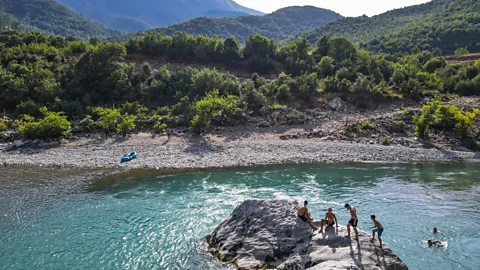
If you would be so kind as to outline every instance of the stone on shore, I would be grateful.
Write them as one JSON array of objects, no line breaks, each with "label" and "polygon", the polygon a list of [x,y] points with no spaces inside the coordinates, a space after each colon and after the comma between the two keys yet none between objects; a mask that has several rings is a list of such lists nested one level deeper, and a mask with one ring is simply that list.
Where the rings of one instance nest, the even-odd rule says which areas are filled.
[{"label": "stone on shore", "polygon": [[250,269],[275,268],[284,270],[311,269],[378,269],[401,270],[409,268],[388,248],[384,245],[383,249],[378,248],[378,242],[370,243],[370,234],[359,230],[359,241],[351,240],[345,237],[346,227],[341,226],[337,229],[331,228],[325,233],[313,232],[309,225],[300,220],[296,214],[297,202],[290,200],[247,200],[237,207],[231,215],[224,221],[207,237],[210,247],[210,251],[218,256],[221,261],[235,263],[238,269]]}]

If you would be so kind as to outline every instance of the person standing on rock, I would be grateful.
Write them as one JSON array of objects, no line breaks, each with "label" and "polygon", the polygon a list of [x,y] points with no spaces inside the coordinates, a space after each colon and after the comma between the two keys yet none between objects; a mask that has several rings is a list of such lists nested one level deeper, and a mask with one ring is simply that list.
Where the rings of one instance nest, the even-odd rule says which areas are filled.
[{"label": "person standing on rock", "polygon": [[373,242],[375,239],[375,235],[376,231],[378,235],[379,244],[380,243],[379,247],[381,248],[383,247],[382,242],[381,236],[384,230],[384,229],[381,223],[377,220],[375,215],[371,215],[371,219],[374,223],[374,225],[376,226],[372,227],[372,235],[371,241]]},{"label": "person standing on rock", "polygon": [[335,224],[338,229],[338,223],[336,215],[331,211],[333,211],[332,208],[328,208],[328,212],[326,212],[325,219],[322,219],[321,222],[320,232],[322,233],[323,231],[323,226],[326,225],[325,228],[325,232],[327,231],[328,227],[333,227]]},{"label": "person standing on rock", "polygon": [[352,226],[354,230],[356,235],[355,240],[358,240],[358,232],[357,227],[358,223],[358,219],[356,211],[356,208],[353,206],[348,205],[350,204],[345,204],[345,208],[349,210],[351,215],[351,218],[347,226],[348,235],[344,237],[350,238],[351,236],[350,231],[351,233],[350,227]]},{"label": "person standing on rock", "polygon": [[304,201],[304,206],[299,208],[297,212],[298,217],[305,222],[309,224],[312,228],[312,229],[317,230],[318,228],[312,224],[313,219],[308,211],[307,204],[308,206],[308,201]]}]

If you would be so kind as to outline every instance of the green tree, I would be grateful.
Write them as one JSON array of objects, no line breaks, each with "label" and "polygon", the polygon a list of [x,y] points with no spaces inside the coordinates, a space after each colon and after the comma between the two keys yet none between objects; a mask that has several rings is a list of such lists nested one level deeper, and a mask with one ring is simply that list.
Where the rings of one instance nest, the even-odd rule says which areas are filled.
[{"label": "green tree", "polygon": [[207,128],[211,123],[213,118],[214,117],[222,113],[231,116],[237,116],[243,113],[245,109],[237,104],[239,103],[238,97],[230,95],[228,96],[220,96],[219,91],[215,89],[207,94],[203,99],[198,101],[193,105],[194,115],[193,119],[191,121],[191,126],[195,132],[199,133],[203,128]]},{"label": "green tree", "polygon": [[120,124],[119,122],[116,129],[116,133],[119,134],[120,134],[124,137],[126,137],[128,132],[129,132],[135,129],[136,125],[135,124],[135,116],[133,115],[127,114],[123,114],[121,117],[121,119]]},{"label": "green tree", "polygon": [[357,51],[355,47],[351,41],[344,37],[333,37],[330,41],[329,51],[328,55],[332,57],[337,63],[341,63],[345,61],[350,60],[354,63],[357,57]]},{"label": "green tree", "polygon": [[455,55],[463,55],[468,54],[470,53],[468,49],[465,47],[461,47],[455,50]]},{"label": "green tree", "polygon": [[97,116],[98,120],[98,125],[104,130],[107,137],[108,137],[109,133],[112,132],[116,131],[116,130],[121,114],[119,110],[114,108],[109,108],[97,107],[93,109],[93,113]]},{"label": "green tree", "polygon": [[71,125],[66,116],[65,116],[60,112],[50,112],[46,107],[42,107],[40,110],[44,118],[36,121],[32,117],[26,116],[27,121],[22,121],[18,128],[18,132],[22,137],[31,139],[42,138],[42,139],[49,138],[55,138],[67,135],[71,133]]},{"label": "green tree", "polygon": [[228,37],[224,42],[224,48],[223,52],[224,62],[228,62],[227,63],[231,61],[240,60],[241,54],[240,49],[240,45],[234,37]]}]

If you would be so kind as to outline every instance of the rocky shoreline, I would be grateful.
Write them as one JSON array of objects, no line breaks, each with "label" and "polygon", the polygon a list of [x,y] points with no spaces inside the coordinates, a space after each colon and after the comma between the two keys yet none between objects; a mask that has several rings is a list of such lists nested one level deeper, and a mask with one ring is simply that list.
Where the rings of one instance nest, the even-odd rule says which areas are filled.
[{"label": "rocky shoreline", "polygon": [[359,230],[358,241],[344,237],[347,229],[343,226],[330,229],[322,233],[316,231],[312,233],[312,229],[304,222],[298,218],[296,210],[299,206],[296,201],[286,200],[247,200],[238,206],[207,238],[209,245],[210,251],[218,257],[220,261],[234,263],[237,268],[243,270],[273,268],[281,270],[319,269],[372,269],[407,270],[408,268],[403,261],[394,254],[391,249],[386,246],[379,248],[377,244],[370,242],[370,234]]},{"label": "rocky shoreline", "polygon": [[[319,138],[301,138],[290,140],[285,140],[285,132],[252,132],[247,134],[237,131],[229,133],[210,134],[202,137],[185,134],[176,134],[170,142],[166,142],[166,137],[148,133],[133,134],[129,139],[118,138],[104,139],[101,134],[72,141],[68,141],[45,143],[24,142],[18,147],[11,149],[13,144],[0,144],[0,165],[64,166],[69,167],[92,168],[117,168],[182,169],[219,168],[253,166],[273,164],[325,163],[342,162],[412,162],[435,161],[468,160],[480,160],[480,152],[473,152],[446,150],[435,148],[427,149],[418,147],[414,148],[397,145],[368,144],[351,141],[334,141],[327,137]],[[135,150],[140,156],[136,159],[127,163],[119,163],[122,155]]]}]

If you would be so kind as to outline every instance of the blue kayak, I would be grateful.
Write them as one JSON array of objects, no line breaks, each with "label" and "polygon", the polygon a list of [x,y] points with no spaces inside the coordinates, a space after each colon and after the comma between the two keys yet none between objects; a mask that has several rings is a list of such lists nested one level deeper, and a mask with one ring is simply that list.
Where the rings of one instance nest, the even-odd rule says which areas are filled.
[{"label": "blue kayak", "polygon": [[127,162],[132,160],[136,158],[139,155],[135,152],[131,152],[130,154],[126,155],[125,155],[121,158],[121,162]]}]

